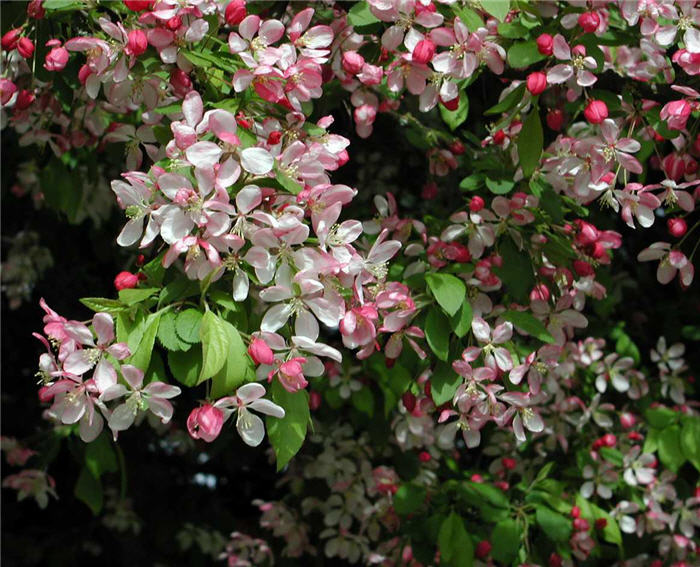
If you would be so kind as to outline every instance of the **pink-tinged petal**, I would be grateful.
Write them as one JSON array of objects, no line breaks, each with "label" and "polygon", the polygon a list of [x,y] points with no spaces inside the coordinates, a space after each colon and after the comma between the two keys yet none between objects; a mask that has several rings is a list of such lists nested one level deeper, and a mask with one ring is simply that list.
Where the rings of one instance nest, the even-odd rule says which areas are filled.
[{"label": "pink-tinged petal", "polygon": [[622,152],[631,153],[636,153],[641,149],[641,145],[638,141],[631,138],[623,138],[618,140],[616,144],[616,148]]},{"label": "pink-tinged petal", "polygon": [[185,152],[188,161],[196,167],[206,168],[211,167],[217,164],[222,154],[222,150],[218,145],[211,142],[201,141],[203,142],[198,142],[189,147]]},{"label": "pink-tinged petal", "polygon": [[101,415],[97,412],[93,412],[90,418],[85,414],[80,422],[79,431],[81,440],[86,443],[90,443],[96,439],[102,431],[104,425],[104,421]]},{"label": "pink-tinged petal", "polygon": [[492,342],[496,344],[501,344],[511,339],[513,332],[513,326],[511,322],[506,322],[499,325],[494,329]]},{"label": "pink-tinged petal", "polygon": [[271,153],[263,148],[252,147],[254,148],[247,148],[241,151],[241,164],[244,170],[255,175],[263,175],[269,173],[272,169],[274,163],[274,159]]},{"label": "pink-tinged petal", "polygon": [[681,284],[685,287],[690,286],[694,278],[694,265],[689,262],[680,269],[680,278]]},{"label": "pink-tinged petal", "polygon": [[165,399],[170,399],[176,397],[181,393],[181,389],[177,386],[175,386],[158,381],[152,382],[143,388],[143,392],[150,396]]},{"label": "pink-tinged petal", "polygon": [[381,43],[383,47],[390,51],[394,50],[400,45],[403,40],[404,35],[404,31],[401,27],[397,26],[392,26],[383,33],[381,40]]},{"label": "pink-tinged petal", "polygon": [[310,29],[303,37],[305,47],[312,49],[326,48],[332,44],[334,35],[331,27],[324,25],[318,25]]},{"label": "pink-tinged petal", "polygon": [[63,367],[66,372],[74,375],[79,376],[89,371],[94,366],[94,362],[91,357],[91,350],[81,350],[75,351],[68,355],[64,362]]},{"label": "pink-tinged petal", "polygon": [[509,379],[513,384],[518,385],[522,380],[529,368],[530,367],[524,364],[513,368],[509,374]]},{"label": "pink-tinged petal", "polygon": [[155,415],[160,418],[162,423],[168,423],[172,418],[174,411],[172,404],[164,399],[156,397],[148,398],[148,406],[150,411]]},{"label": "pink-tinged petal", "polygon": [[112,364],[102,358],[98,363],[93,374],[93,379],[98,391],[101,393],[117,383],[117,374]]},{"label": "pink-tinged petal", "polygon": [[121,370],[122,375],[126,382],[131,386],[132,390],[140,390],[143,383],[144,373],[142,370],[132,365],[125,364],[127,365],[122,365]]},{"label": "pink-tinged petal", "polygon": [[137,411],[124,403],[116,407],[109,417],[108,422],[109,428],[114,432],[127,430],[133,424]]},{"label": "pink-tinged petal", "polygon": [[565,38],[561,34],[557,34],[553,39],[553,53],[556,58],[562,60],[571,60],[571,52],[568,44]]},{"label": "pink-tinged petal", "polygon": [[87,326],[82,323],[75,321],[69,321],[64,324],[64,329],[69,336],[76,341],[81,344],[90,346],[94,346],[93,336]]},{"label": "pink-tinged petal", "polygon": [[119,246],[126,247],[130,246],[136,243],[142,235],[143,231],[144,217],[136,218],[129,221],[124,227],[117,238],[117,242]]},{"label": "pink-tinged petal", "polygon": [[512,425],[513,431],[517,440],[523,443],[527,439],[524,431],[522,419],[519,413],[518,413],[513,420]]},{"label": "pink-tinged petal", "polygon": [[652,210],[646,207],[642,206],[637,207],[636,215],[639,223],[642,227],[647,228],[651,227],[654,223],[655,218]]},{"label": "pink-tinged petal", "polygon": [[184,212],[177,207],[173,207],[168,215],[163,220],[160,228],[162,237],[165,242],[169,244],[174,244],[179,240],[187,236],[195,224],[190,218],[186,216]]},{"label": "pink-tinged petal", "polygon": [[466,348],[462,355],[463,359],[468,362],[471,362],[477,359],[481,353],[482,348],[477,347],[473,346]]},{"label": "pink-tinged petal", "polygon": [[188,179],[181,175],[170,173],[165,173],[158,178],[158,187],[168,198],[172,200],[176,198],[178,192],[182,189],[192,189],[192,185]]},{"label": "pink-tinged petal", "polygon": [[573,74],[573,70],[572,65],[560,64],[553,67],[548,71],[547,76],[547,81],[551,84],[559,84],[564,82],[570,78]]},{"label": "pink-tinged petal", "polygon": [[285,414],[284,409],[280,406],[266,399],[257,399],[249,404],[248,407],[257,411],[264,414],[272,416],[278,418],[284,418]]},{"label": "pink-tinged petal", "polygon": [[121,342],[123,343],[116,343],[112,345],[106,350],[109,354],[113,356],[118,360],[122,360],[128,357],[132,354],[129,348],[127,343]]},{"label": "pink-tinged petal", "polygon": [[617,140],[619,133],[619,129],[615,123],[612,119],[606,119],[600,124],[600,129],[603,139],[609,144],[615,144]]},{"label": "pink-tinged petal", "polygon": [[119,384],[115,383],[107,388],[102,392],[100,396],[100,400],[104,402],[108,402],[122,397],[128,393],[127,388],[123,384]]},{"label": "pink-tinged petal", "polygon": [[197,92],[193,90],[188,93],[185,97],[182,104],[182,111],[188,125],[193,128],[201,121],[203,114],[203,103],[201,97]]},{"label": "pink-tinged petal", "polygon": [[243,441],[250,446],[258,446],[264,438],[265,432],[264,425],[261,419],[257,416],[243,408],[241,408],[238,413],[236,427]]},{"label": "pink-tinged petal", "polygon": [[496,372],[492,368],[484,367],[474,369],[473,374],[474,379],[478,381],[493,381],[497,376]]},{"label": "pink-tinged petal", "polygon": [[658,29],[656,33],[655,38],[658,43],[663,46],[668,46],[674,41],[677,31],[676,27],[672,25],[667,25],[669,26],[664,26]]},{"label": "pink-tinged petal", "polygon": [[641,174],[643,170],[641,163],[637,159],[630,155],[619,151],[616,155],[619,162],[623,167],[623,168],[632,173]]},{"label": "pink-tinged petal", "polygon": [[234,73],[232,84],[233,84],[235,92],[241,92],[246,90],[251,84],[254,78],[254,74],[247,69],[240,69]]},{"label": "pink-tinged petal", "polygon": [[501,347],[494,349],[493,354],[496,361],[496,365],[503,371],[508,371],[513,368],[513,364],[511,356],[509,351],[504,348]]},{"label": "pink-tinged petal", "polygon": [[273,332],[279,329],[285,325],[291,315],[292,310],[290,305],[286,304],[279,304],[270,308],[265,314],[262,320],[260,327],[261,330],[267,332]]},{"label": "pink-tinged petal", "polygon": [[591,72],[587,70],[583,69],[577,72],[577,84],[583,87],[589,87],[597,82],[597,77]]},{"label": "pink-tinged petal", "polygon": [[84,416],[87,409],[87,403],[84,395],[79,395],[75,397],[68,395],[67,394],[59,404],[62,411],[60,415],[61,422],[65,424],[72,424],[77,422]]},{"label": "pink-tinged petal", "polygon": [[262,192],[258,186],[252,185],[247,185],[238,192],[235,199],[237,207],[240,213],[247,214],[249,213],[254,209],[258,207],[262,202]]},{"label": "pink-tinged petal", "polygon": [[541,417],[538,413],[534,412],[527,412],[523,417],[523,421],[525,426],[529,431],[534,432],[540,432],[544,430],[544,423]]},{"label": "pink-tinged petal", "polygon": [[239,31],[243,38],[247,40],[251,40],[258,31],[260,24],[261,20],[259,16],[255,15],[249,15],[240,22],[239,27]]},{"label": "pink-tinged petal", "polygon": [[284,35],[285,27],[279,20],[268,20],[261,24],[258,34],[258,37],[262,38],[267,45],[270,45],[276,42]]},{"label": "pink-tinged petal", "polygon": [[480,317],[474,317],[472,323],[472,330],[474,334],[475,338],[481,342],[489,342],[491,337],[490,326]]},{"label": "pink-tinged petal", "polygon": [[101,312],[95,314],[92,321],[95,332],[97,336],[97,344],[101,346],[107,345],[114,340],[114,322],[112,316],[108,313]]},{"label": "pink-tinged petal", "polygon": [[688,192],[682,191],[676,191],[675,193],[677,198],[679,207],[688,212],[692,212],[695,207],[694,199]]},{"label": "pink-tinged petal", "polygon": [[677,273],[677,269],[665,262],[661,261],[657,269],[657,281],[662,284],[667,284],[671,282]]}]

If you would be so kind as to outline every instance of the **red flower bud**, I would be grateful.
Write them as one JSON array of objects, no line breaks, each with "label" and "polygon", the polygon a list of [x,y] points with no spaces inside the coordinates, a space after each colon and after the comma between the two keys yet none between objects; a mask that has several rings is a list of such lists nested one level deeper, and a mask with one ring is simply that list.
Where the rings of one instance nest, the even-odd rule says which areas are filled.
[{"label": "red flower bud", "polygon": [[405,392],[402,396],[402,401],[404,406],[408,412],[412,412],[415,408],[416,404],[416,396],[410,392]]},{"label": "red flower bud", "polygon": [[502,129],[500,129],[493,133],[492,137],[493,141],[496,145],[500,145],[504,142],[506,137],[505,134]]},{"label": "red flower bud", "polygon": [[475,196],[470,199],[469,205],[469,209],[473,212],[477,212],[483,209],[485,205],[485,202],[483,198],[479,196]]},{"label": "red flower bud", "polygon": [[501,461],[505,469],[509,470],[513,470],[516,466],[516,460],[512,458],[505,457],[501,459]]},{"label": "red flower bud", "polygon": [[620,422],[623,428],[628,429],[634,426],[636,422],[636,418],[633,414],[626,412],[620,415]]},{"label": "red flower bud", "polygon": [[224,420],[224,414],[220,409],[216,408],[210,404],[206,404],[199,408],[195,408],[190,414],[187,421],[187,427],[190,434],[194,439],[202,439],[207,442],[213,442],[221,431]]},{"label": "red flower bud", "polygon": [[608,109],[606,103],[600,100],[591,100],[586,107],[583,114],[590,124],[598,124],[603,122],[608,116]]},{"label": "red flower bud", "polygon": [[135,288],[138,284],[139,280],[137,275],[127,271],[123,271],[116,275],[114,280],[114,284],[115,288],[119,291],[123,289],[128,289]]},{"label": "red flower bud", "polygon": [[465,153],[465,147],[461,140],[460,140],[455,139],[449,146],[450,151],[454,154],[457,155],[461,155]]},{"label": "red flower bud", "polygon": [[145,257],[143,254],[139,254],[136,259],[136,265],[140,267],[141,265],[142,267],[145,261]]},{"label": "red flower bud", "polygon": [[539,52],[543,55],[547,56],[552,55],[553,51],[553,37],[549,34],[543,32],[536,40],[537,47]]},{"label": "red flower bud", "polygon": [[246,4],[245,0],[233,0],[226,6],[225,15],[226,23],[230,26],[235,26],[241,23],[241,21],[247,16],[246,8]]},{"label": "red flower bud", "polygon": [[2,49],[10,51],[16,48],[22,32],[21,28],[16,28],[10,30],[3,35],[0,42]]},{"label": "red flower bud", "polygon": [[148,46],[148,41],[145,32],[139,29],[135,29],[128,33],[127,46],[125,49],[127,55],[139,56],[145,52]]},{"label": "red flower bud", "polygon": [[573,265],[574,269],[577,274],[582,277],[587,277],[595,274],[595,270],[588,262],[581,260],[574,260]]},{"label": "red flower bud", "polygon": [[597,518],[595,522],[595,528],[596,530],[600,530],[604,529],[607,525],[607,519],[605,518]]},{"label": "red flower bud", "polygon": [[138,12],[145,10],[150,7],[154,0],[124,0],[124,4],[125,4],[127,8],[133,11]]},{"label": "red flower bud", "polygon": [[31,91],[25,90],[21,90],[18,94],[14,108],[21,111],[27,109],[34,101],[36,97]]},{"label": "red flower bud", "polygon": [[563,126],[564,122],[564,112],[560,109],[554,109],[547,113],[546,118],[546,122],[548,127],[552,130],[557,132],[561,130]]},{"label": "red flower bud", "polygon": [[602,437],[602,440],[605,446],[610,447],[614,447],[616,444],[617,440],[615,435],[610,433],[608,433]]},{"label": "red flower bud", "polygon": [[166,21],[166,27],[171,31],[177,31],[182,25],[182,20],[180,16],[175,16]]},{"label": "red flower bud", "polygon": [[435,43],[429,39],[423,39],[417,43],[412,52],[412,61],[421,64],[426,64],[431,61],[434,55],[435,55],[436,47]]},{"label": "red flower bud", "polygon": [[574,529],[577,531],[585,531],[589,530],[590,526],[588,520],[579,517],[574,520],[573,525]]},{"label": "red flower bud", "polygon": [[547,87],[547,78],[545,73],[540,71],[536,71],[529,74],[526,81],[528,91],[533,95],[538,95],[545,91]]},{"label": "red flower bud", "polygon": [[667,225],[668,231],[673,237],[678,238],[682,237],[687,231],[687,225],[686,221],[682,218],[671,218],[667,220]]},{"label": "red flower bud", "polygon": [[43,0],[31,0],[27,7],[27,13],[28,17],[39,20],[45,16],[45,11],[42,5]]},{"label": "red flower bud", "polygon": [[364,57],[355,51],[347,51],[343,53],[341,63],[344,71],[351,75],[355,75],[358,73],[360,73],[365,63]]},{"label": "red flower bud", "polygon": [[579,26],[587,33],[591,33],[595,32],[598,27],[600,23],[600,18],[597,12],[584,12],[579,15],[578,22]]},{"label": "red flower bud", "polygon": [[192,90],[192,82],[188,74],[180,69],[174,69],[170,75],[170,83],[172,86],[176,95],[183,99],[185,95]]},{"label": "red flower bud", "polygon": [[433,459],[432,458],[430,454],[426,451],[421,451],[418,456],[419,460],[424,463],[428,462]]},{"label": "red flower bud", "polygon": [[28,37],[23,37],[18,40],[17,46],[17,50],[22,57],[26,59],[31,57],[33,55],[35,48],[33,43]]},{"label": "red flower bud", "polygon": [[599,232],[595,226],[583,220],[578,219],[574,222],[578,227],[579,231],[576,236],[576,242],[581,245],[587,245],[595,243],[599,237]]},{"label": "red flower bud", "polygon": [[487,540],[481,540],[477,545],[475,551],[475,556],[480,559],[486,558],[490,553],[492,549],[492,544]]},{"label": "red flower bud", "polygon": [[310,392],[309,402],[309,406],[312,411],[316,411],[320,406],[322,402],[322,398],[319,392],[314,390]]},{"label": "red flower bud", "polygon": [[549,557],[548,562],[548,566],[551,567],[562,567],[563,563],[563,560],[561,556],[554,552],[552,552]]},{"label": "red flower bud", "polygon": [[446,109],[450,111],[454,111],[458,109],[459,105],[459,97],[456,97],[450,100],[446,101],[441,97],[439,97],[440,102]]},{"label": "red flower bud", "polygon": [[421,192],[421,198],[427,200],[431,200],[435,198],[438,194],[438,188],[436,182],[429,182],[424,185]]},{"label": "red flower bud", "polygon": [[259,338],[255,338],[251,341],[248,352],[255,364],[263,364],[270,365],[274,363],[274,353],[264,340]]},{"label": "red flower bud", "polygon": [[571,517],[576,519],[580,517],[581,511],[579,507],[577,506],[573,506],[570,513]]},{"label": "red flower bud", "polygon": [[279,143],[281,140],[282,136],[282,132],[277,130],[272,132],[268,135],[267,142],[267,143],[271,145],[275,145]]},{"label": "red flower bud", "polygon": [[548,288],[545,284],[539,284],[532,289],[529,296],[531,300],[548,301],[550,296],[550,292]]},{"label": "red flower bud", "polygon": [[64,69],[69,59],[69,52],[63,47],[58,46],[51,49],[47,54],[45,59],[44,68],[49,71],[59,71]]}]

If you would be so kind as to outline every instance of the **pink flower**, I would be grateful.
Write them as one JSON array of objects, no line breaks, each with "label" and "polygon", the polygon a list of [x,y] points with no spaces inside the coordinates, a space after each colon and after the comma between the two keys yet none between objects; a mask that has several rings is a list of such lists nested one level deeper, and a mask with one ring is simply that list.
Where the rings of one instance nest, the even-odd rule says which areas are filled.
[{"label": "pink flower", "polygon": [[672,281],[678,272],[680,275],[680,282],[683,287],[689,287],[693,280],[694,274],[694,266],[683,253],[679,250],[671,248],[671,244],[664,242],[656,242],[647,248],[641,251],[637,257],[638,261],[645,261],[660,260],[656,276],[659,283],[666,284]]},{"label": "pink flower", "polygon": [[675,130],[683,130],[685,127],[692,110],[690,105],[686,99],[679,100],[670,102],[664,105],[660,113],[661,120],[666,120],[669,128]]},{"label": "pink flower", "polygon": [[132,56],[138,56],[142,54],[147,50],[148,42],[145,32],[139,29],[135,29],[128,33],[127,45],[125,49],[125,54]]},{"label": "pink flower", "polygon": [[546,89],[547,85],[547,77],[545,73],[537,71],[529,74],[526,82],[528,91],[533,95],[538,95],[542,93]]},{"label": "pink flower", "polygon": [[225,17],[226,23],[230,26],[235,26],[240,24],[246,16],[246,0],[232,0],[227,5],[225,9]]},{"label": "pink flower", "polygon": [[608,116],[608,109],[606,103],[600,100],[591,100],[584,110],[584,115],[590,124],[598,124],[603,122]]},{"label": "pink flower", "polygon": [[275,359],[272,351],[265,341],[259,338],[253,338],[248,349],[248,353],[256,364],[264,364],[269,365],[273,364]]},{"label": "pink flower", "polygon": [[342,60],[342,66],[344,71],[351,75],[355,75],[361,72],[362,68],[365,63],[364,57],[355,51],[347,51],[343,53]]},{"label": "pink flower", "polygon": [[419,64],[426,64],[431,61],[436,51],[436,46],[434,42],[429,39],[421,39],[415,46],[412,52],[412,61]]},{"label": "pink flower", "polygon": [[483,352],[486,366],[492,369],[498,368],[504,371],[509,371],[514,367],[510,353],[506,348],[493,346],[505,343],[511,339],[513,328],[510,322],[501,323],[492,330],[486,321],[480,317],[474,317],[472,324],[472,331],[475,337],[479,342],[484,343],[484,347],[470,347],[465,350],[466,361],[470,362],[474,360]]},{"label": "pink flower", "polygon": [[276,373],[282,386],[289,392],[295,392],[305,388],[308,384],[305,378],[304,373],[303,364],[307,362],[307,359],[303,357],[296,357],[281,363],[276,372],[271,372],[267,380],[271,380],[275,373]]},{"label": "pink flower", "polygon": [[60,71],[64,69],[68,62],[69,58],[69,53],[67,49],[61,46],[59,41],[55,40],[50,40],[46,45],[57,43],[47,54],[45,59],[44,68],[49,71]]},{"label": "pink flower", "polygon": [[209,443],[215,440],[220,433],[224,422],[224,412],[220,409],[210,404],[206,404],[198,408],[193,409],[188,418],[187,423],[187,427],[190,434],[194,439],[201,439]]},{"label": "pink flower", "polygon": [[596,83],[597,78],[589,69],[597,69],[597,64],[594,58],[590,56],[585,56],[585,49],[583,54],[579,53],[572,54],[570,47],[562,35],[558,34],[553,38],[553,52],[557,59],[567,61],[573,61],[569,64],[557,64],[548,71],[547,76],[548,82],[552,84],[560,84],[565,82],[576,74],[576,84],[581,87],[589,87]]}]

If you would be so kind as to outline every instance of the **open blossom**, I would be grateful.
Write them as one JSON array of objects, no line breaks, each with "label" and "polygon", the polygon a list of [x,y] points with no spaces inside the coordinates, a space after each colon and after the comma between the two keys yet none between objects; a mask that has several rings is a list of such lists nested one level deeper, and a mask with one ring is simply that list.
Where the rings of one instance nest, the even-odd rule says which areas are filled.
[{"label": "open blossom", "polygon": [[513,330],[512,323],[506,322],[499,324],[492,330],[486,321],[480,317],[474,317],[472,324],[472,331],[475,337],[479,342],[485,345],[481,347],[468,347],[466,352],[468,361],[474,361],[479,355],[483,353],[485,362],[488,367],[493,369],[498,368],[504,371],[510,371],[513,367],[513,362],[510,352],[505,348],[501,346],[496,346],[507,342],[511,339]]},{"label": "open blossom", "polygon": [[682,286],[687,287],[692,283],[694,275],[694,267],[682,251],[672,248],[671,244],[664,242],[656,242],[639,253],[637,257],[638,261],[646,261],[659,260],[659,263],[656,274],[657,280],[662,284],[668,284],[675,278],[676,274],[680,274],[680,281]]},{"label": "open blossom", "polygon": [[581,87],[589,87],[597,82],[597,78],[589,69],[597,69],[597,64],[594,58],[586,55],[584,46],[576,46],[572,56],[572,51],[565,39],[562,35],[558,34],[554,37],[553,44],[553,52],[556,58],[563,61],[569,61],[572,63],[561,63],[556,65],[549,70],[547,74],[547,79],[549,83],[554,84],[564,83],[575,75],[576,77],[576,84]]}]

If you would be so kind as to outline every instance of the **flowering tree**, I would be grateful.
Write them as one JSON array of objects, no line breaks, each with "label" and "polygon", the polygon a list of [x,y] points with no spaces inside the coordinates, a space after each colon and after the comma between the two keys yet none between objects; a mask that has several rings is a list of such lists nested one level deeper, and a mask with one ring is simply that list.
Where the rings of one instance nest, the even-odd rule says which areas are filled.
[{"label": "flowering tree", "polygon": [[[668,310],[699,307],[692,291],[697,220],[700,93],[692,87],[700,70],[700,9],[695,3],[648,0],[541,2],[514,0],[369,0],[357,2],[129,1],[31,0],[2,36],[1,120],[7,137],[24,149],[11,187],[74,223],[121,218],[115,244],[126,249],[129,270],[115,275],[116,297],[83,297],[80,302],[95,314],[84,320],[65,318],[40,299],[43,315],[38,394],[47,424],[36,443],[5,437],[2,445],[12,470],[2,483],[45,508],[60,491],[49,471],[63,443],[77,459],[73,494],[117,532],[140,526],[127,498],[126,475],[141,465],[120,448],[124,439],[139,439],[154,454],[184,453],[204,462],[251,447],[271,446],[280,489],[253,503],[261,512],[257,529],[230,522],[198,527],[196,516],[182,519],[178,543],[234,565],[309,564],[310,558],[378,565],[691,565],[698,559],[694,529],[700,526],[700,420],[682,340],[698,341],[700,328]],[[17,235],[3,271],[12,307],[19,305],[48,262],[35,237]],[[371,148],[377,147],[381,163],[410,169],[393,188],[372,177]],[[636,296],[664,298],[643,306],[648,318],[624,321]],[[112,477],[122,478],[120,495],[110,491]]]}]

